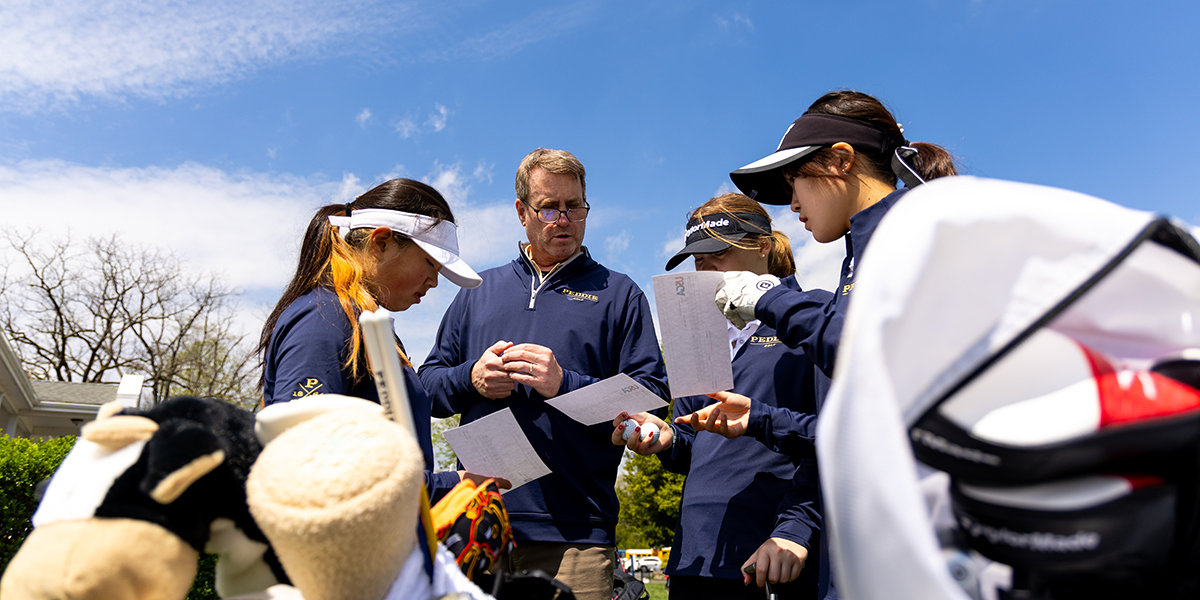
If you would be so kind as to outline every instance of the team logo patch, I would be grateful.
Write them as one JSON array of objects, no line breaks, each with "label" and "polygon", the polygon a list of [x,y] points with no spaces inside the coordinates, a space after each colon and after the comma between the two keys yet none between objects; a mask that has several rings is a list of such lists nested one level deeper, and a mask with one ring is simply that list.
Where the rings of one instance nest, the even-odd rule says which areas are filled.
[{"label": "team logo patch", "polygon": [[768,348],[778,344],[779,340],[777,336],[751,336],[749,343],[750,345],[759,346],[766,348]]},{"label": "team logo patch", "polygon": [[292,392],[292,398],[301,398],[320,393],[319,390],[323,387],[323,383],[317,378],[306,378],[298,384],[299,390]]},{"label": "team logo patch", "polygon": [[573,291],[565,287],[560,290],[560,293],[575,301],[589,301],[597,304],[599,299],[596,295],[586,293]]}]

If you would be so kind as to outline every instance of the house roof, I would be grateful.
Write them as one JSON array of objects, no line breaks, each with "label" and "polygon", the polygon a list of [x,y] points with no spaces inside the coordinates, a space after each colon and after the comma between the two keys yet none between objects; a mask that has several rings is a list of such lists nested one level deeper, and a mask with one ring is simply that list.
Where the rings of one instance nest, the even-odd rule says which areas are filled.
[{"label": "house roof", "polygon": [[64,402],[94,405],[100,405],[115,400],[119,383],[86,383],[30,380],[37,398],[41,402]]}]

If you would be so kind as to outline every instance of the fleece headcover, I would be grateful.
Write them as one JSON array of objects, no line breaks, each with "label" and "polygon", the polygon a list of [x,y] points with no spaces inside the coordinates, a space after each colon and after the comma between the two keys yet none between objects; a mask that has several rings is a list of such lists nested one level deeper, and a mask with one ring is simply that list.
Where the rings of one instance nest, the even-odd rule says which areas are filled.
[{"label": "fleece headcover", "polygon": [[180,598],[190,586],[201,550],[218,554],[216,587],[223,596],[256,590],[287,579],[245,505],[245,480],[262,447],[253,434],[254,417],[249,412],[219,400],[178,397],[144,411],[125,409],[113,402],[101,408],[96,421],[85,426],[79,440],[55,474],[33,519],[35,528],[5,573],[3,597],[137,598],[174,597],[168,590],[182,587]]},{"label": "fleece headcover", "polygon": [[405,428],[384,418],[376,405],[368,401],[343,397],[314,396],[266,408],[260,413],[261,431],[273,436],[254,466],[246,485],[250,509],[271,542],[292,581],[308,600],[378,600],[384,597],[417,544],[416,536],[420,509],[424,462],[422,452],[411,434]]}]

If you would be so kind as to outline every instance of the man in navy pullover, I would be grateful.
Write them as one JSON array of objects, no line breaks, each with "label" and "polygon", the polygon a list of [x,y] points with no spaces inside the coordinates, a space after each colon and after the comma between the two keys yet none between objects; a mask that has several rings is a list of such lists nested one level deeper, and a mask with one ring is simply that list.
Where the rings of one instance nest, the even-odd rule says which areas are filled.
[{"label": "man in navy pullover", "polygon": [[482,272],[482,286],[460,291],[442,320],[434,348],[418,375],[434,399],[433,416],[461,415],[463,425],[507,407],[511,409],[534,448],[553,473],[504,494],[518,548],[510,554],[509,570],[542,569],[570,586],[578,599],[611,599],[618,506],[614,486],[623,448],[610,443],[611,425],[584,426],[545,404],[545,400],[623,372],[664,398],[669,397],[664,368],[647,301],[635,282],[594,262],[582,244],[588,210],[583,165],[567,151],[539,149],[526,156],[517,171],[515,209],[529,239],[520,245],[520,256],[509,264]]}]

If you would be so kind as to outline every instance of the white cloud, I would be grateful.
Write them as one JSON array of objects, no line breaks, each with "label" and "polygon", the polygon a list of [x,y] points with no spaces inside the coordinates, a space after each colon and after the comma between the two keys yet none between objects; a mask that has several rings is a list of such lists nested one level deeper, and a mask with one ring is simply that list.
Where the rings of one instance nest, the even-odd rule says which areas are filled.
[{"label": "white cloud", "polygon": [[[0,166],[0,197],[5,198],[5,224],[39,230],[54,237],[69,232],[76,239],[117,233],[128,243],[157,247],[178,254],[189,273],[220,272],[227,283],[246,292],[259,302],[244,301],[235,319],[244,332],[255,338],[265,317],[294,270],[302,235],[316,208],[325,204],[348,201],[367,188],[357,174],[347,173],[338,181],[259,173],[231,173],[193,163],[171,168],[110,169],[57,161],[30,161]],[[524,234],[510,199],[480,202],[470,198],[471,182],[482,179],[479,169],[465,176],[459,165],[437,165],[422,179],[444,194],[458,220],[461,256],[478,271],[511,261]],[[459,288],[443,279],[421,304],[395,316],[399,333],[418,364],[424,359],[433,343],[439,321]],[[403,175],[404,167],[397,165],[395,173],[380,177],[380,181]],[[0,260],[12,259],[0,253]]]},{"label": "white cloud", "polygon": [[495,165],[494,163],[489,164],[484,162],[482,160],[478,162],[472,175],[476,180],[485,181],[490,185],[493,180],[493,172]]},{"label": "white cloud", "polygon": [[681,249],[684,247],[686,239],[681,229],[677,235],[672,236],[663,243],[659,255],[662,258],[668,258],[676,254]]},{"label": "white cloud", "polygon": [[724,181],[717,189],[713,196],[714,198],[728,193],[741,193],[741,191],[729,181]]},{"label": "white cloud", "polygon": [[434,112],[430,113],[427,119],[426,124],[432,127],[435,132],[440,132],[446,127],[448,116],[452,113],[446,107],[440,104],[435,104]]},{"label": "white cloud", "polygon": [[469,57],[487,60],[515,54],[527,46],[557,37],[567,35],[588,21],[598,8],[593,2],[577,2],[573,4],[535,12],[485,35],[467,40],[449,49],[430,51],[424,55],[425,60],[450,61]]},{"label": "white cloud", "polygon": [[399,134],[402,139],[406,139],[414,135],[418,132],[418,125],[409,118],[403,118],[396,121],[394,125],[395,131]]},{"label": "white cloud", "polygon": [[371,15],[372,27],[382,31],[415,21],[412,6],[373,0],[346,0],[332,3],[321,0],[284,0],[273,2],[246,2],[239,0],[211,0],[192,2],[97,2],[90,0],[9,1],[0,12],[0,35],[5,49],[0,55],[0,105],[10,110],[29,111],[70,106],[83,101],[178,97],[200,88],[238,79],[274,64],[348,49],[347,39],[364,45],[362,15]]},{"label": "white cloud", "polygon": [[151,245],[178,253],[193,269],[221,271],[231,284],[241,288],[281,287],[290,275],[301,233],[316,207],[339,199],[342,183],[271,174],[230,173],[197,164],[186,164],[172,168],[108,169],[58,161],[30,161],[0,167],[0,195],[6,199],[6,224],[37,229],[54,236],[69,230],[75,238],[116,233],[130,243]]},{"label": "white cloud", "polygon": [[734,29],[751,33],[755,32],[755,26],[749,17],[739,13],[735,13],[728,17],[719,15],[714,16],[714,20],[721,29],[726,31]]},{"label": "white cloud", "polygon": [[628,230],[622,230],[619,234],[605,238],[605,246],[608,254],[613,255],[618,254],[628,249],[631,241],[631,236]]},{"label": "white cloud", "polygon": [[372,112],[368,108],[364,108],[356,115],[355,120],[360,126],[365,128],[366,122],[372,117]]},{"label": "white cloud", "polygon": [[[54,239],[70,234],[76,240],[116,233],[126,243],[158,248],[178,255],[189,275],[217,272],[225,283],[247,292],[258,301],[273,303],[294,270],[301,237],[311,215],[319,205],[340,201],[346,183],[271,174],[231,173],[192,163],[170,168],[108,169],[58,161],[30,161],[0,166],[0,197],[4,197],[6,226],[37,230]],[[245,333],[255,338],[269,307],[244,300],[235,320]],[[0,260],[7,262],[13,258],[0,252]]]}]

